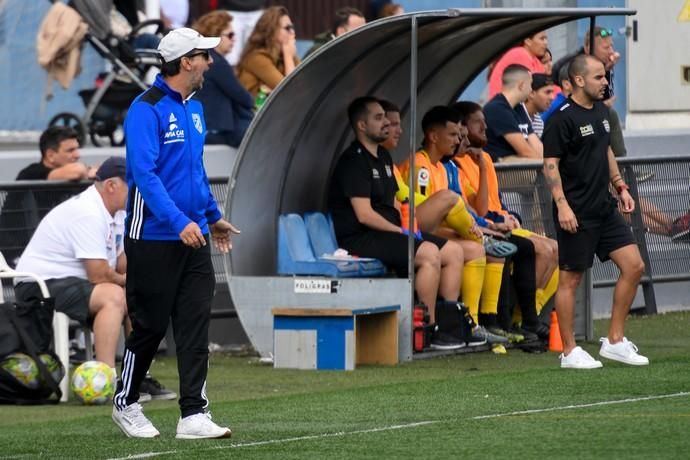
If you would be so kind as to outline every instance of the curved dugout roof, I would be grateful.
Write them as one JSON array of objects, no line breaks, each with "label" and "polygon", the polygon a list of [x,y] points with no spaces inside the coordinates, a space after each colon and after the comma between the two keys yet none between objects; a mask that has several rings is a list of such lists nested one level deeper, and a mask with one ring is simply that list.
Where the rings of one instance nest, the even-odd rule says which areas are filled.
[{"label": "curved dugout roof", "polygon": [[403,128],[407,130],[400,143],[397,161],[401,161],[409,141],[411,86],[411,34],[413,17],[417,23],[417,121],[431,106],[453,102],[481,71],[494,59],[524,37],[569,21],[601,15],[632,15],[636,11],[627,9],[453,9],[403,15],[372,22],[327,44],[305,60],[273,93],[250,127],[241,146],[231,175],[225,216],[242,230],[231,253],[226,259],[228,273],[243,276],[271,276],[276,274],[276,249],[277,217],[280,213],[325,210],[330,175],[340,154],[353,139],[346,112],[347,104],[356,97],[367,95],[388,99],[401,107]]}]

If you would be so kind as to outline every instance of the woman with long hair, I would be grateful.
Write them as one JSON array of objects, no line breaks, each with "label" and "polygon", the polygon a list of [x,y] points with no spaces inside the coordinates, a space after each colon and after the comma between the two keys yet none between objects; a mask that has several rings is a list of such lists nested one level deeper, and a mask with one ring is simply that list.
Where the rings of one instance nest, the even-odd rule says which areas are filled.
[{"label": "woman with long hair", "polygon": [[274,6],[266,9],[256,25],[247,43],[237,66],[238,77],[243,86],[255,97],[262,86],[267,91],[273,90],[285,76],[289,75],[296,67],[300,61],[297,55],[295,30],[287,9],[281,6]]},{"label": "woman with long hair", "polygon": [[217,10],[204,15],[194,23],[193,28],[204,36],[221,38],[220,42],[216,48],[209,51],[214,62],[205,74],[204,85],[194,96],[203,103],[208,133],[205,142],[207,144],[226,144],[234,147],[238,147],[253,117],[253,99],[243,86],[239,82],[232,68],[224,56],[229,53],[234,45],[235,39],[232,23],[232,16],[224,11]]}]

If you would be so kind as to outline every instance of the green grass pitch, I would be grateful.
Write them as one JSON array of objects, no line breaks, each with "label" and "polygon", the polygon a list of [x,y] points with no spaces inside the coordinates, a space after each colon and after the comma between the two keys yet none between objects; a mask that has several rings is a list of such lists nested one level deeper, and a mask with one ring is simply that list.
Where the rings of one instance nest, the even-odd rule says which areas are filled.
[{"label": "green grass pitch", "polygon": [[[627,335],[651,361],[650,367],[635,368],[604,360],[604,369],[587,371],[560,370],[556,353],[530,354],[511,349],[507,355],[480,353],[415,361],[394,367],[362,367],[353,372],[275,370],[252,359],[213,354],[207,388],[214,420],[231,425],[234,434],[230,440],[178,441],[174,439],[178,412],[175,400],[145,403],[145,412],[161,432],[159,440],[126,439],[110,419],[111,406],[86,407],[72,401],[58,406],[21,407],[0,405],[0,458],[22,458],[106,459],[111,458],[277,458],[281,459],[326,458],[462,458],[579,459],[600,458],[641,459],[690,458],[690,311],[649,317],[632,317],[627,324]],[[175,360],[161,358],[154,363],[154,375],[170,388],[177,388]],[[606,331],[607,321],[595,322],[597,337]],[[589,342],[583,346],[595,356],[599,344]]]}]

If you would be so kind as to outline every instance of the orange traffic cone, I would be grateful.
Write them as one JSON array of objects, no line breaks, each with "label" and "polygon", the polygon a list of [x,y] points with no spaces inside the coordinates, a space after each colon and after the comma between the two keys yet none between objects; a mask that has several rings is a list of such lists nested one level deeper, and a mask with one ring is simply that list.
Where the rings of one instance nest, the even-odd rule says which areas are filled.
[{"label": "orange traffic cone", "polygon": [[556,310],[554,308],[551,313],[550,322],[549,343],[548,350],[554,352],[563,352],[563,345],[560,332]]}]

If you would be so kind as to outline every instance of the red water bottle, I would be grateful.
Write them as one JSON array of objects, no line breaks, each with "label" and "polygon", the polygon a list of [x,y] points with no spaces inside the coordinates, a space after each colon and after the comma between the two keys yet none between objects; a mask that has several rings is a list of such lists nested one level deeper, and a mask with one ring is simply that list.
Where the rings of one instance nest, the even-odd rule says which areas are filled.
[{"label": "red water bottle", "polygon": [[[400,209],[402,225],[400,226],[404,229],[409,229],[409,219],[410,211],[409,202],[407,199],[401,203],[401,209]],[[414,231],[410,233],[417,233],[419,229],[415,215],[414,222]]]},{"label": "red water bottle", "polygon": [[415,352],[422,352],[427,346],[427,332],[429,319],[428,308],[424,305],[415,305],[413,309],[413,347]]}]

